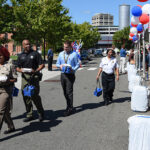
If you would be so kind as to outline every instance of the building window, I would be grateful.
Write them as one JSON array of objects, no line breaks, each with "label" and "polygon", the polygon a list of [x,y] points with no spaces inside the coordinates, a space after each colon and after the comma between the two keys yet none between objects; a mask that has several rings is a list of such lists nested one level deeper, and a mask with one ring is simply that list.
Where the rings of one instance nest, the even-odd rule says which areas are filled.
[{"label": "building window", "polygon": [[13,52],[16,52],[16,45],[13,45]]}]

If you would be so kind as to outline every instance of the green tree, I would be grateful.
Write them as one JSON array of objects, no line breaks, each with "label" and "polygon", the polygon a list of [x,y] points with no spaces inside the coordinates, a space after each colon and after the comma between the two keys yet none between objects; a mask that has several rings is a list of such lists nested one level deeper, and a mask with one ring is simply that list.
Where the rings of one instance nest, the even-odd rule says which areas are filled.
[{"label": "green tree", "polygon": [[99,39],[100,41],[100,33],[99,33],[97,28],[93,28],[88,22],[85,22],[82,24],[71,23],[72,30],[70,30],[69,34],[63,38],[67,39],[67,38],[71,40],[72,41],[80,40],[81,38],[81,40],[84,44],[83,43],[83,48],[87,49],[92,47],[96,45],[98,41]]},{"label": "green tree", "polygon": [[91,26],[88,22],[84,22],[84,23],[79,25],[80,33],[79,31],[80,39],[82,39],[83,43],[84,43],[83,48],[90,48],[96,45],[98,41],[99,39],[100,41],[100,33],[99,33],[97,28],[93,28],[92,25]]},{"label": "green tree", "polygon": [[68,12],[68,10],[62,6],[62,0],[31,0],[23,0],[25,1],[19,0],[11,0],[13,5],[15,17],[16,17],[15,28],[14,32],[13,37],[15,40],[20,42],[25,38],[29,39],[34,44],[39,45],[43,44],[44,50],[44,57],[45,55],[45,45],[49,45],[55,49],[56,49],[58,41],[61,41],[64,35],[64,31],[66,30],[67,24],[69,21],[70,23],[70,17],[66,15]]},{"label": "green tree", "polygon": [[117,48],[121,48],[122,45],[125,44],[125,47],[128,49],[132,48],[133,45],[131,40],[129,40],[130,27],[127,27],[122,30],[116,32],[113,37],[113,43]]},{"label": "green tree", "polygon": [[[14,20],[13,10],[12,7],[7,4],[6,5],[7,0],[0,0],[0,30],[1,34],[6,34],[12,32],[13,28],[13,24]],[[1,37],[0,40],[0,45],[3,44],[8,43],[9,41],[7,38],[7,36],[3,36],[5,37]]]}]

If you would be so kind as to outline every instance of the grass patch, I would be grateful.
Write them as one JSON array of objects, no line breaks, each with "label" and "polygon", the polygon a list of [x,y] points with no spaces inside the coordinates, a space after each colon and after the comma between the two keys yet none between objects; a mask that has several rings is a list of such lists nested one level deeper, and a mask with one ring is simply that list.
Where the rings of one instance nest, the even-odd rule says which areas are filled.
[{"label": "grass patch", "polygon": [[11,56],[9,57],[13,60],[17,60],[18,56]]}]

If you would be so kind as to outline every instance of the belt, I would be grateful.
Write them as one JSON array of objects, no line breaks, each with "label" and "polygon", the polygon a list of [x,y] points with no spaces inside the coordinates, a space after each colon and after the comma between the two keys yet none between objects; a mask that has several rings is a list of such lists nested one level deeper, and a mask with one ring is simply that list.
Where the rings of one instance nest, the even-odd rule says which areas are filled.
[{"label": "belt", "polygon": [[62,74],[70,76],[72,75],[72,76],[76,75],[73,73],[60,73]]},{"label": "belt", "polygon": [[103,71],[104,74],[110,76],[114,75],[114,73],[110,74],[107,74],[107,73]]}]

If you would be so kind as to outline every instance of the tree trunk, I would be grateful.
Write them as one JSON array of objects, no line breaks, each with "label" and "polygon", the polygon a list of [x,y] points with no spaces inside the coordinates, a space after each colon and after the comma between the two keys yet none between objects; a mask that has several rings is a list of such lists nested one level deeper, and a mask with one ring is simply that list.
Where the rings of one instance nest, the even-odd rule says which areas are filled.
[{"label": "tree trunk", "polygon": [[44,63],[46,61],[45,56],[45,45],[46,41],[45,40],[45,36],[44,38]]}]

